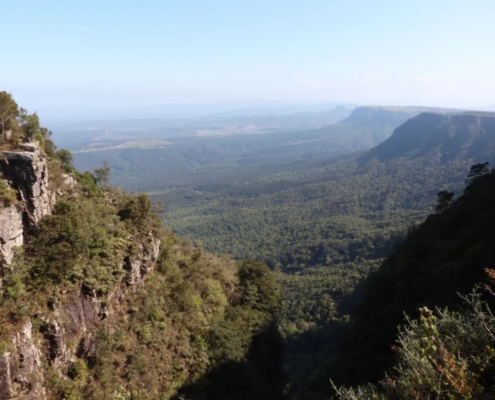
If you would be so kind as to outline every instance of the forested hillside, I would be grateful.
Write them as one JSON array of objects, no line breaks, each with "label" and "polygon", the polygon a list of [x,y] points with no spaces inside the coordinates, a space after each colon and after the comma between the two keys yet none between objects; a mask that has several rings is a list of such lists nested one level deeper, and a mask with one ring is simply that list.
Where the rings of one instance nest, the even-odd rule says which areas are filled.
[{"label": "forested hillside", "polygon": [[[280,399],[284,388],[282,361],[283,343],[273,318],[279,307],[279,288],[265,264],[255,261],[238,262],[209,254],[186,239],[179,238],[163,226],[148,195],[131,195],[108,185],[108,168],[97,168],[94,173],[74,171],[69,151],[56,151],[47,130],[40,127],[38,117],[19,108],[10,94],[1,91],[3,111],[9,113],[0,141],[1,190],[0,195],[0,239],[2,254],[0,261],[0,399],[168,399],[200,391],[202,399],[268,398]],[[46,193],[54,204],[39,202]],[[22,247],[4,247],[10,239]]]},{"label": "forested hillside", "polygon": [[[429,216],[424,223],[409,231],[404,241],[366,282],[362,299],[352,313],[355,322],[346,337],[340,339],[338,357],[330,373],[332,377],[346,383],[373,382],[388,376],[380,382],[379,391],[366,385],[356,390],[340,390],[340,398],[345,399],[491,399],[495,394],[495,383],[493,379],[495,360],[494,344],[495,322],[492,312],[494,304],[495,266],[495,169],[490,170],[487,163],[479,163],[471,168],[464,193],[454,200],[452,192],[439,192],[436,213]],[[397,325],[404,325],[398,332]],[[400,333],[397,342],[393,339]]]}]

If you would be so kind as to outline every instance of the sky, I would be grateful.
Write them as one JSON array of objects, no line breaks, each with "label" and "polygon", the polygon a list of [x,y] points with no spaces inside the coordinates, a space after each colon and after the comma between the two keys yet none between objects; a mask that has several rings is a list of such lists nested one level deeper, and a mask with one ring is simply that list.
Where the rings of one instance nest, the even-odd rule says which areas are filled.
[{"label": "sky", "polygon": [[61,110],[128,109],[166,104],[240,104],[249,105],[335,102],[361,104],[421,105],[467,108],[495,107],[495,0],[299,0],[70,0],[0,0],[0,38],[0,90],[10,91],[20,104],[31,110],[55,113]]}]

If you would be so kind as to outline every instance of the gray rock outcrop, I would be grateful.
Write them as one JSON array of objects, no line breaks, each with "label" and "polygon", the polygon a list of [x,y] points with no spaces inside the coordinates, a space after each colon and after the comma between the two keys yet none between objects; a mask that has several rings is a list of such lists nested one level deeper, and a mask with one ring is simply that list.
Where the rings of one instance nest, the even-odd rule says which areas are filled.
[{"label": "gray rock outcrop", "polygon": [[[90,356],[94,346],[94,335],[100,327],[115,325],[126,313],[125,307],[127,295],[143,284],[147,274],[154,269],[159,254],[160,242],[158,235],[151,232],[147,235],[129,238],[135,245],[137,250],[130,255],[122,254],[122,269],[127,272],[109,293],[103,296],[80,288],[66,295],[60,303],[51,302],[30,321],[25,322],[17,333],[13,333],[5,352],[5,346],[0,352],[0,400],[6,399],[29,400],[48,398],[45,374],[48,368],[62,379],[67,379],[68,370],[80,358]],[[49,188],[47,163],[41,154],[38,143],[22,144],[18,150],[0,152],[0,171],[11,187],[17,191],[18,197],[17,204],[0,209],[0,277],[3,266],[12,262],[15,247],[23,245],[25,236],[36,226],[44,216],[52,213],[58,194]],[[77,185],[71,176],[65,175],[63,184],[65,188],[71,188]]]},{"label": "gray rock outcrop", "polygon": [[36,226],[42,217],[52,212],[55,202],[55,194],[50,191],[48,185],[48,170],[46,161],[42,156],[37,142],[21,144],[17,150],[0,152],[0,170],[4,178],[9,182],[11,187],[17,191],[19,203],[6,208],[0,209],[0,266],[11,262],[14,248],[23,244],[25,232]]},{"label": "gray rock outcrop", "polygon": [[35,343],[32,332],[32,325],[30,321],[23,326],[22,331],[17,333],[14,338],[12,351],[5,352],[0,358],[0,399],[46,400],[46,391],[43,384],[44,380],[41,361],[42,353]]}]

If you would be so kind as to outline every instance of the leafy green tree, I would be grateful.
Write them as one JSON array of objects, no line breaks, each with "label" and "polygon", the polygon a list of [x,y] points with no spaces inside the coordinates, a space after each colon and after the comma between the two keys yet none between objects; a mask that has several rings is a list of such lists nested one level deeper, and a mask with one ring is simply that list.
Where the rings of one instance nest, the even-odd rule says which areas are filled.
[{"label": "leafy green tree", "polygon": [[19,114],[20,113],[19,108],[17,104],[10,93],[3,91],[0,94],[0,119],[1,133],[2,141],[5,141],[7,139],[6,135],[12,123]]},{"label": "leafy green tree", "polygon": [[103,166],[100,168],[96,168],[94,171],[95,176],[98,183],[98,184],[106,186],[108,183],[110,176],[110,167],[108,162],[104,160]]},{"label": "leafy green tree", "polygon": [[63,149],[56,151],[56,155],[60,162],[60,164],[62,168],[65,172],[69,173],[74,171],[73,161],[73,157],[71,153],[67,150]]},{"label": "leafy green tree", "polygon": [[242,294],[241,304],[249,307],[253,309],[269,313],[275,312],[279,306],[280,294],[280,290],[271,273],[265,263],[253,260],[248,260],[241,264],[239,271],[239,284]]},{"label": "leafy green tree", "polygon": [[36,113],[30,114],[26,109],[21,107],[19,114],[17,118],[17,122],[20,129],[22,131],[23,137],[29,141],[31,141],[38,137],[41,137],[41,130],[39,117]]},{"label": "leafy green tree", "polygon": [[[42,143],[43,149],[46,155],[49,159],[53,159],[56,158],[56,146],[52,140],[48,139],[48,135],[47,137]],[[48,134],[51,134],[50,130],[49,132],[48,130]],[[42,128],[42,131],[46,129]]]}]

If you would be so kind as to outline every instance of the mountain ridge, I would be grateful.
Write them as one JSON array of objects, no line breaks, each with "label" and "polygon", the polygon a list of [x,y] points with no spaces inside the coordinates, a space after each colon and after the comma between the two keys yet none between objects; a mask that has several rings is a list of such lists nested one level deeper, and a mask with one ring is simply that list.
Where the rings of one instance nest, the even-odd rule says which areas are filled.
[{"label": "mountain ridge", "polygon": [[472,157],[481,152],[486,153],[494,151],[493,142],[495,138],[495,113],[463,112],[442,114],[426,112],[413,117],[395,130],[391,137],[371,150],[361,158],[365,161],[374,157],[383,162],[398,156],[418,157],[427,153],[438,147],[444,154],[443,159],[446,161],[456,156]]}]

